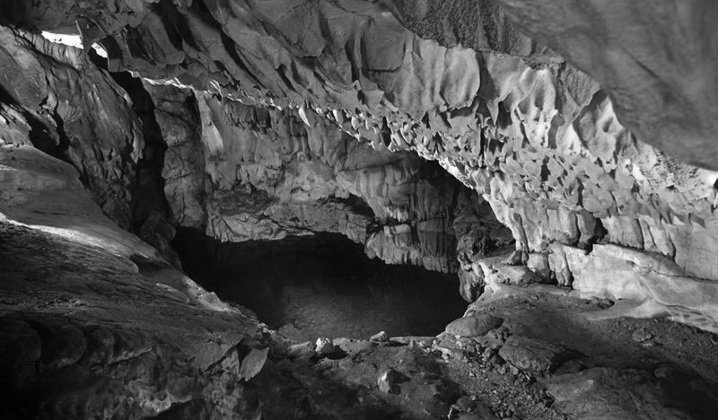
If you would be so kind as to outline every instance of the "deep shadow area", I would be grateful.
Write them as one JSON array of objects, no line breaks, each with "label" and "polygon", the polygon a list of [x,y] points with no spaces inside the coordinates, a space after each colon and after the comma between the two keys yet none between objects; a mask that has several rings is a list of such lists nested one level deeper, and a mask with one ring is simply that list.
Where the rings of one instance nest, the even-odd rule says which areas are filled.
[{"label": "deep shadow area", "polygon": [[299,340],[315,339],[319,336],[366,338],[384,329],[391,336],[420,335],[435,335],[442,331],[447,323],[463,314],[467,304],[459,297],[457,276],[432,272],[416,267],[387,265],[376,259],[370,259],[363,253],[363,247],[337,234],[320,234],[309,237],[291,237],[278,241],[253,241],[241,243],[219,243],[192,229],[179,229],[173,245],[180,256],[185,271],[202,286],[216,293],[224,300],[242,305],[256,312],[259,319],[291,338]]}]

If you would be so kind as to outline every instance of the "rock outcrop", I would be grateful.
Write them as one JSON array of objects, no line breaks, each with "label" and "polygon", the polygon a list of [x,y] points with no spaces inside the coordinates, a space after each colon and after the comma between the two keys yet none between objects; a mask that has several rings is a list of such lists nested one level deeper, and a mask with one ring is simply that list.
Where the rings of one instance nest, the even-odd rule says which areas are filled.
[{"label": "rock outcrop", "polygon": [[262,326],[250,314],[228,306],[168,264],[155,249],[120,228],[104,216],[76,178],[76,169],[31,147],[0,145],[0,267],[0,394],[6,418],[143,418],[165,413],[194,413],[205,418],[256,417],[261,410],[255,391],[243,381],[262,367],[252,349],[266,350],[269,343]]}]

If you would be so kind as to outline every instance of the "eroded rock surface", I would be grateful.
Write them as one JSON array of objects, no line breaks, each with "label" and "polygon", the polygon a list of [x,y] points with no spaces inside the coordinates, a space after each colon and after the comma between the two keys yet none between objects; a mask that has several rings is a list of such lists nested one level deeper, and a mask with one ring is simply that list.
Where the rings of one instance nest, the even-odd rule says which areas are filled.
[{"label": "eroded rock surface", "polygon": [[[718,332],[718,178],[716,162],[716,6],[708,0],[680,3],[668,0],[627,2],[515,0],[479,1],[283,1],[35,2],[5,1],[0,30],[0,253],[2,257],[0,369],[6,372],[2,398],[13,401],[11,416],[156,418],[259,417],[260,404],[254,387],[263,390],[267,416],[417,417],[632,418],[708,418],[715,410],[716,361],[712,336],[662,321],[623,325],[612,317],[668,317],[706,330]],[[198,228],[220,240],[242,241],[326,232],[342,233],[382,260],[459,274],[462,296],[476,303],[436,339],[396,337],[378,343],[322,338],[315,347],[286,343],[237,309],[219,301],[171,266],[170,241],[177,225]],[[85,51],[46,42],[40,31],[81,32]],[[105,215],[141,236],[155,248],[115,226]],[[90,52],[95,42],[108,53],[106,61]],[[637,326],[651,332],[633,338]],[[501,252],[513,240],[514,252]],[[68,163],[52,160],[37,148]]]},{"label": "eroded rock surface", "polygon": [[0,179],[3,185],[0,212],[0,358],[4,412],[9,418],[147,418],[165,412],[179,412],[190,406],[205,418],[252,417],[261,411],[255,390],[241,382],[260,370],[252,349],[267,349],[268,342],[262,327],[249,313],[234,309],[204,290],[162,258],[156,250],[111,222],[88,196],[76,176],[74,168],[30,146],[0,146]]},{"label": "eroded rock surface", "polygon": [[[498,2],[504,9],[487,2],[451,2],[439,12],[433,1],[412,8],[401,2],[301,2],[288,9],[282,2],[242,3],[215,1],[188,4],[118,2],[111,15],[99,4],[83,3],[60,11],[55,4],[9,7],[8,19],[29,27],[58,28],[78,20],[86,45],[99,42],[108,50],[110,68],[135,70],[144,76],[192,86],[221,97],[198,97],[197,104],[203,125],[203,137],[223,138],[221,153],[228,153],[226,123],[211,127],[238,103],[217,109],[216,103],[235,100],[296,114],[310,132],[333,124],[352,137],[394,151],[413,150],[426,159],[435,160],[466,185],[479,192],[513,234],[523,262],[539,275],[569,286],[581,276],[558,249],[567,246],[591,252],[594,243],[619,245],[651,255],[660,254],[672,260],[690,281],[707,281],[705,288],[715,288],[718,275],[715,173],[676,161],[672,155],[709,168],[713,145],[713,53],[697,54],[714,32],[708,25],[689,25],[709,19],[714,8],[703,1],[679,8],[666,0],[649,16],[638,15],[639,6],[593,4],[584,10],[567,1],[543,9],[538,2]],[[386,260],[409,261],[442,270],[450,264],[440,258],[446,224],[430,222],[418,230],[429,236],[417,247],[406,249],[405,228],[391,229],[367,245]],[[466,296],[474,297],[483,280],[480,260],[486,255],[462,251],[476,246],[478,237],[458,235],[460,268]],[[227,220],[210,199],[209,225],[218,237],[236,229],[241,235],[252,235],[236,217]],[[682,308],[680,312],[702,312],[689,321],[705,329],[716,315],[699,308]],[[689,27],[649,60],[649,51],[659,51],[663,23],[671,34]],[[520,34],[516,28],[526,30],[565,55],[569,61]],[[604,294],[620,300],[623,291],[604,275]],[[254,219],[266,231],[282,231],[271,216]],[[605,30],[581,26],[594,9]],[[679,65],[682,56],[699,74],[684,78]],[[644,294],[641,300],[665,309],[666,299]],[[545,26],[526,17],[533,10],[554,24]],[[322,218],[326,220],[346,211],[330,204]],[[476,22],[484,36],[466,34],[467,21]],[[357,219],[331,228],[348,232]],[[671,10],[680,10],[680,18],[666,23]],[[194,200],[186,201],[193,214],[202,206]],[[467,9],[463,19],[455,19],[457,7]],[[676,138],[686,145],[679,148],[668,145]],[[300,208],[282,208],[294,218]],[[386,254],[388,248],[403,249],[396,255]],[[594,74],[597,82],[572,65]],[[690,43],[694,49],[677,51]]]},{"label": "eroded rock surface", "polygon": [[131,109],[131,103],[124,90],[105,72],[98,68],[78,49],[50,42],[38,35],[0,27],[0,72],[0,144],[30,144],[54,156],[70,162],[77,170],[96,201],[108,216],[127,229],[132,221],[131,203],[136,163],[140,159],[144,142],[138,117]]},{"label": "eroded rock surface", "polygon": [[0,226],[0,255],[3,261],[0,274],[3,278],[1,294],[0,364],[5,415],[9,418],[144,418],[187,405],[195,405],[204,409],[204,418],[226,418],[234,416],[255,416],[260,411],[256,392],[241,382],[243,361],[253,348],[266,347],[257,321],[236,311],[215,311],[190,303],[190,297],[171,287],[156,283],[139,273],[136,265],[128,258],[115,256],[100,248],[84,245],[61,237],[6,223]]},{"label": "eroded rock surface", "polygon": [[155,92],[160,126],[169,142],[163,171],[166,176],[165,189],[175,221],[180,225],[204,229],[208,236],[224,241],[280,239],[290,235],[308,235],[317,232],[336,232],[364,245],[368,254],[388,262],[418,265],[435,271],[456,272],[458,267],[456,256],[457,239],[470,232],[485,242],[481,254],[511,243],[511,238],[492,215],[489,206],[437,166],[409,152],[392,153],[381,143],[368,144],[360,142],[319,119],[311,128],[302,123],[302,113],[246,105],[203,95],[198,96],[195,110],[201,122],[201,139],[182,122],[191,119],[192,109],[184,109],[184,118],[167,116],[162,109],[178,102],[168,102],[162,95],[169,87],[151,87],[150,91]]},{"label": "eroded rock surface", "polygon": [[609,3],[594,1],[497,0],[514,22],[525,32],[554,48],[573,64],[587,72],[610,91],[622,123],[638,135],[641,140],[654,146],[683,161],[702,167],[718,170],[715,111],[718,107],[716,97],[718,53],[712,45],[718,37],[718,32],[712,23],[718,16],[718,6],[710,0],[687,2],[676,1]]}]

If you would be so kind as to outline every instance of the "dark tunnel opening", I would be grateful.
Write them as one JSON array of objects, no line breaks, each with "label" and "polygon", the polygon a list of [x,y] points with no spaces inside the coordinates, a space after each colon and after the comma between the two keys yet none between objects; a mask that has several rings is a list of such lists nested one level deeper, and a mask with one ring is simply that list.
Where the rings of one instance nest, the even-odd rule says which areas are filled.
[{"label": "dark tunnel opening", "polygon": [[458,294],[458,280],[454,274],[444,274],[410,266],[388,265],[377,259],[371,259],[364,254],[363,247],[338,234],[323,233],[305,237],[290,237],[277,241],[252,241],[240,243],[220,243],[193,229],[179,228],[173,243],[187,274],[205,288],[216,293],[221,299],[241,305],[254,311],[260,320],[289,338],[302,341],[325,336],[365,339],[380,331],[385,331],[391,336],[426,336],[439,334],[448,322],[462,315],[466,308],[466,303]]}]

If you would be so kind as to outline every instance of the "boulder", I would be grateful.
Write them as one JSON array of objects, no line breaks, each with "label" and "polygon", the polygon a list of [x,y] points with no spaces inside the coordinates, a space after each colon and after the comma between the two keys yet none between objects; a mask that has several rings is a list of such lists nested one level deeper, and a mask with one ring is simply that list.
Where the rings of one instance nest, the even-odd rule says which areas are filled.
[{"label": "boulder", "polygon": [[446,326],[446,332],[453,335],[458,336],[472,337],[483,336],[491,330],[500,327],[504,320],[489,314],[479,313],[467,317],[463,317],[453,321]]},{"label": "boulder", "polygon": [[537,372],[544,372],[549,371],[554,368],[563,360],[567,354],[566,350],[559,346],[545,341],[516,335],[511,335],[499,350],[499,355],[506,361],[523,370]]}]

